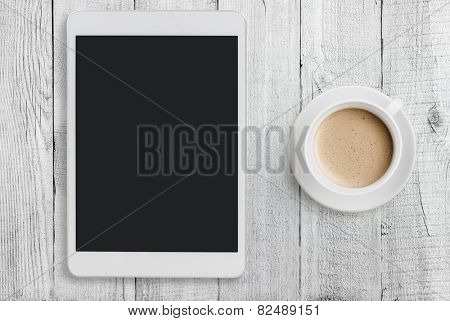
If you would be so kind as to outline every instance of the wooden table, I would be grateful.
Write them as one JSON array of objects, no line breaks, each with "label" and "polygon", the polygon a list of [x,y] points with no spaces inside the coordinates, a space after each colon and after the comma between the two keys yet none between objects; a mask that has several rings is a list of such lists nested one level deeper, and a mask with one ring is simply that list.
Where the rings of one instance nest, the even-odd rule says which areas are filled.
[{"label": "wooden table", "polygon": [[[442,0],[375,0],[289,1],[285,0],[78,0],[0,0],[0,298],[22,300],[276,300],[280,299],[337,300],[450,300],[450,137],[448,133],[450,102],[450,3]],[[288,170],[280,174],[269,174],[266,170],[248,176],[247,263],[245,274],[240,279],[81,279],[70,276],[66,267],[66,75],[65,22],[69,12],[87,9],[118,10],[234,10],[243,14],[248,21],[248,124],[267,130],[271,126],[282,126],[286,135],[297,114],[313,97],[330,88],[356,84],[374,87],[393,97],[402,99],[417,136],[417,160],[413,174],[404,190],[391,202],[374,211],[355,214],[335,212],[317,204],[301,191]],[[270,156],[276,159],[285,155],[284,143],[272,143]],[[255,148],[249,144],[249,160],[256,160]],[[263,158],[270,151],[264,148]]]}]

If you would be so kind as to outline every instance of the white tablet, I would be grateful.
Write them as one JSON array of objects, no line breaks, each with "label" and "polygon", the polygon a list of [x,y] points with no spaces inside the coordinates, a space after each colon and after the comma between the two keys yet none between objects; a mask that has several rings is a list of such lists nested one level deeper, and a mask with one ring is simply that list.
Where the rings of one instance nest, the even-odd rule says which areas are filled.
[{"label": "white tablet", "polygon": [[239,14],[231,12],[74,12],[68,19],[67,44],[68,170],[68,268],[76,276],[159,277],[238,277],[244,270],[245,207],[244,146],[240,133],[245,125],[246,88],[245,65],[245,21]]}]

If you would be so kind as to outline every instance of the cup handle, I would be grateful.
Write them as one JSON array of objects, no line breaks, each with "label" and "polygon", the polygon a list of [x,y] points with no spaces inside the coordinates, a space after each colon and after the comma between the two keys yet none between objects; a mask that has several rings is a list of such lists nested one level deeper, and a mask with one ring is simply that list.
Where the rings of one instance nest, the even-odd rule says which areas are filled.
[{"label": "cup handle", "polygon": [[400,111],[403,106],[403,102],[399,99],[394,99],[390,104],[386,106],[386,109],[391,116],[395,116],[398,112],[399,111]]}]

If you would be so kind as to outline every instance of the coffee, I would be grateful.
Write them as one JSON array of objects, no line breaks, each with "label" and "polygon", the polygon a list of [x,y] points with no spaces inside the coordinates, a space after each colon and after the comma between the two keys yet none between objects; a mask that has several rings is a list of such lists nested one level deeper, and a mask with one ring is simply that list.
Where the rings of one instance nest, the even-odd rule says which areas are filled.
[{"label": "coffee", "polygon": [[382,177],[390,165],[393,153],[393,142],[390,132],[382,120],[375,115],[365,110],[358,108],[346,108],[333,113],[324,119],[317,129],[314,145],[316,158],[323,174],[338,185],[353,188],[360,188],[370,185]]}]

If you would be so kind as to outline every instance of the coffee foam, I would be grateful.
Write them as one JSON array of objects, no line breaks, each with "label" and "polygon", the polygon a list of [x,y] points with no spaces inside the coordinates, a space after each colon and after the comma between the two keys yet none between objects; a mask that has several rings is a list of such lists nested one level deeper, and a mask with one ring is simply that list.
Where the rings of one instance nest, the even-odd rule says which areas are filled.
[{"label": "coffee foam", "polygon": [[322,173],[332,181],[341,186],[353,188],[359,188],[367,186],[375,182],[382,177],[389,167],[392,160],[393,150],[393,142],[389,130],[381,119],[368,111],[355,107],[350,107],[333,113],[324,119],[317,129],[314,142],[315,156]]}]

